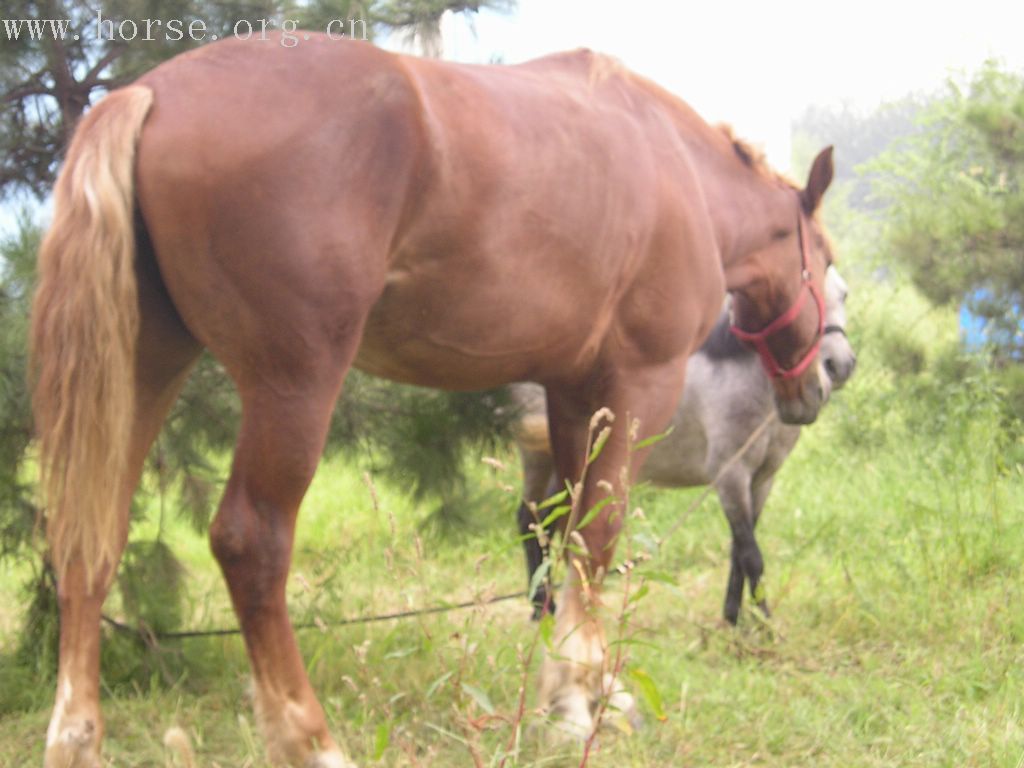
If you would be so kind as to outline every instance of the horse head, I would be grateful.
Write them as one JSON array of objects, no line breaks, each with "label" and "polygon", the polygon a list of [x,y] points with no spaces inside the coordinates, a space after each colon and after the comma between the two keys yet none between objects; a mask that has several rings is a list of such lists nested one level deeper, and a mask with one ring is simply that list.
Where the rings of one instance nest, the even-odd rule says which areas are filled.
[{"label": "horse head", "polygon": [[734,296],[732,333],[756,349],[773,384],[779,416],[785,423],[806,424],[814,421],[828,394],[828,383],[824,380],[817,363],[826,325],[825,308],[825,276],[832,259],[828,238],[816,215],[833,175],[832,147],[819,153],[812,166],[806,186],[801,190],[794,189],[792,226],[779,231],[754,257],[762,272],[762,278]]}]

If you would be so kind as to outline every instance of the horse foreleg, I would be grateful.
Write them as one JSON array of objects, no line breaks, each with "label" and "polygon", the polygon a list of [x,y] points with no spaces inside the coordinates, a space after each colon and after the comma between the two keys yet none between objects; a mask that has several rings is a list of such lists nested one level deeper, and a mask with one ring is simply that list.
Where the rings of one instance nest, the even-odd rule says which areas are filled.
[{"label": "horse foreleg", "polygon": [[725,620],[733,625],[737,624],[743,598],[744,583],[749,583],[752,597],[760,603],[764,599],[757,592],[763,572],[763,559],[754,535],[754,519],[750,477],[745,468],[740,467],[720,478],[715,486],[724,512],[729,522],[732,536],[730,572],[723,612]]},{"label": "horse foreleg", "polygon": [[761,571],[758,575],[757,581],[751,581],[751,594],[759,608],[766,618],[771,616],[764,588],[761,581],[763,575],[763,559],[755,535],[756,527],[773,484],[774,473],[764,478],[755,478],[751,488],[752,508],[752,518],[751,535],[754,547],[757,549],[758,559],[761,563],[762,567]]},{"label": "horse foreleg", "polygon": [[[551,437],[560,476],[576,481],[583,476],[567,535],[567,572],[555,617],[553,645],[543,664],[540,693],[540,704],[550,712],[563,732],[584,739],[596,728],[602,700],[632,718],[636,714],[633,699],[621,689],[610,660],[602,622],[602,583],[612,564],[616,542],[624,521],[627,485],[634,480],[647,451],[633,452],[630,421],[636,419],[640,425],[636,440],[661,431],[669,419],[682,385],[682,365],[636,374],[584,399],[572,391],[548,391]],[[607,427],[611,430],[598,455],[586,468],[589,434],[596,440]],[[592,419],[586,405],[610,406],[615,419]],[[581,528],[577,524],[597,504],[603,504],[599,512]]]}]

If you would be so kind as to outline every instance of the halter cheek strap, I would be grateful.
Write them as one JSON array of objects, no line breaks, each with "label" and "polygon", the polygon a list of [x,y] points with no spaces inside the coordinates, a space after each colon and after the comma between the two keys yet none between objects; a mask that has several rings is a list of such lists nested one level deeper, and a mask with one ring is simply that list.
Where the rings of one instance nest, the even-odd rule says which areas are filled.
[{"label": "halter cheek strap", "polygon": [[[760,358],[763,366],[769,377],[784,380],[796,378],[803,374],[816,358],[825,332],[825,311],[823,298],[812,282],[812,276],[809,268],[808,245],[801,214],[798,220],[798,233],[801,255],[801,288],[795,301],[785,312],[759,331],[753,332],[743,330],[733,322],[730,330],[740,340],[753,346]],[[799,361],[789,369],[785,368],[779,363],[767,342],[769,338],[793,324],[799,316],[807,300],[809,294],[815,300],[819,320],[817,332],[811,346]]]}]

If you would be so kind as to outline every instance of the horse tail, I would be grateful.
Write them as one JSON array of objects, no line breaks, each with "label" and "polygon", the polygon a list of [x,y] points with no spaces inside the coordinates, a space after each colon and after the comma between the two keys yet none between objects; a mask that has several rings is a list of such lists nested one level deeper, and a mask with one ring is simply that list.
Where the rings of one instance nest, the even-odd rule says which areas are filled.
[{"label": "horse tail", "polygon": [[112,578],[123,531],[117,516],[128,462],[135,403],[135,355],[139,324],[138,289],[134,263],[136,251],[134,173],[136,145],[153,97],[151,89],[134,85],[112,92],[85,115],[75,132],[55,187],[53,221],[38,254],[38,283],[31,314],[32,401],[39,446],[40,486],[54,564],[60,578],[72,559],[81,558],[89,583],[109,565],[106,578]]}]

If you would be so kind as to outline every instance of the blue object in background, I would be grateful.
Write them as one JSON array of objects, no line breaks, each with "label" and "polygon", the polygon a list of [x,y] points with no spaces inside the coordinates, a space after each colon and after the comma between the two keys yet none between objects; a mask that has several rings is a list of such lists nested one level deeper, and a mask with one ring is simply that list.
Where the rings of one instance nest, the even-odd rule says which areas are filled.
[{"label": "blue object in background", "polygon": [[1024,358],[1024,313],[1020,302],[1013,303],[1010,309],[1012,316],[1017,322],[1015,331],[999,326],[987,319],[973,313],[970,308],[970,303],[981,304],[993,297],[988,289],[978,289],[967,297],[961,305],[959,313],[959,324],[961,336],[964,346],[971,351],[979,351],[992,345],[1006,351],[1015,359]]},{"label": "blue object in background", "polygon": [[965,302],[960,306],[959,319],[959,324],[961,337],[966,348],[971,351],[978,351],[986,346],[988,321],[986,319],[973,314]]}]

